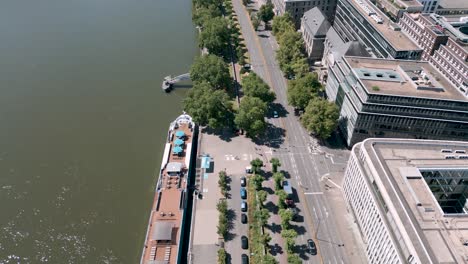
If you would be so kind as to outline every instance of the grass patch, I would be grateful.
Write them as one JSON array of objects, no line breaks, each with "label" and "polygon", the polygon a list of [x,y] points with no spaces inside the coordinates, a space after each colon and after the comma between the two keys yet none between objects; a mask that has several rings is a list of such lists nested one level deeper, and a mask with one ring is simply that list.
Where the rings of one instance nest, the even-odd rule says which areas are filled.
[{"label": "grass patch", "polygon": [[249,232],[249,249],[251,257],[250,263],[260,263],[265,253],[263,244],[257,239],[260,238],[262,233],[261,231],[262,227],[261,225],[254,216],[254,212],[258,209],[258,202],[256,192],[255,185],[253,181],[249,180],[248,183],[248,200],[247,198],[248,206]]},{"label": "grass patch", "polygon": [[372,90],[375,91],[380,91],[380,90],[379,86],[375,85],[373,87],[372,85]]}]

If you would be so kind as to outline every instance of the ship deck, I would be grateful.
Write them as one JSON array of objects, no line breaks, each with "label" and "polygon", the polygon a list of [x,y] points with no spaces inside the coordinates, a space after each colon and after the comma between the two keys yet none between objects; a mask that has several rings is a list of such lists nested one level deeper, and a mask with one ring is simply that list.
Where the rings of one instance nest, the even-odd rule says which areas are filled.
[{"label": "ship deck", "polygon": [[[179,127],[170,132],[165,148],[160,175],[152,207],[150,219],[146,238],[144,251],[142,256],[141,263],[148,264],[157,264],[176,263],[180,244],[181,226],[184,212],[183,203],[187,181],[190,160],[193,130],[188,123],[179,125]],[[176,146],[175,141],[177,140],[176,131],[184,131],[185,137],[182,154],[175,154],[173,151]],[[180,175],[174,172],[180,169]]]}]

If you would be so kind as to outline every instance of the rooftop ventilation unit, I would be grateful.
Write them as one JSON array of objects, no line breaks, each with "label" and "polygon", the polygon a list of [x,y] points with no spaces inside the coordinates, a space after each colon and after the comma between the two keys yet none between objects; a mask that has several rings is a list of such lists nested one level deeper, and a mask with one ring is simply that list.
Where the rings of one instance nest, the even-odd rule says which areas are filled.
[{"label": "rooftop ventilation unit", "polygon": [[455,150],[455,153],[463,153],[463,154],[467,152],[464,150]]},{"label": "rooftop ventilation unit", "polygon": [[441,152],[444,153],[452,153],[452,149],[441,149]]},{"label": "rooftop ventilation unit", "polygon": [[460,154],[459,159],[464,159],[464,160],[468,159],[468,155],[461,155]]},{"label": "rooftop ventilation unit", "polygon": [[446,154],[445,159],[456,159],[456,156],[452,155],[447,155]]}]

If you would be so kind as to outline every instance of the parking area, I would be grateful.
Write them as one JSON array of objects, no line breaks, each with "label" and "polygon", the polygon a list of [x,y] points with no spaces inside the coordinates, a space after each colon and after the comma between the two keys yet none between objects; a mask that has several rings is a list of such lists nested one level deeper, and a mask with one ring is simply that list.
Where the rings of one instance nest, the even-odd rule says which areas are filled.
[{"label": "parking area", "polygon": [[256,153],[255,146],[250,140],[242,136],[230,137],[222,137],[215,135],[204,133],[200,133],[201,139],[199,149],[199,154],[208,154],[212,159],[212,172],[203,174],[201,178],[202,181],[201,186],[202,199],[197,199],[193,227],[193,235],[192,258],[194,264],[216,263],[217,259],[217,251],[220,245],[220,241],[216,232],[219,218],[216,208],[216,204],[222,196],[218,187],[218,173],[224,169],[230,178],[230,195],[228,200],[228,205],[231,210],[228,215],[233,225],[225,242],[225,247],[228,257],[230,263],[241,263],[241,254],[248,254],[248,250],[241,249],[241,235],[248,235],[248,224],[241,224],[241,212],[240,207],[241,203],[240,190],[241,189],[240,178],[245,175],[245,167],[249,166],[251,160],[263,157]]}]

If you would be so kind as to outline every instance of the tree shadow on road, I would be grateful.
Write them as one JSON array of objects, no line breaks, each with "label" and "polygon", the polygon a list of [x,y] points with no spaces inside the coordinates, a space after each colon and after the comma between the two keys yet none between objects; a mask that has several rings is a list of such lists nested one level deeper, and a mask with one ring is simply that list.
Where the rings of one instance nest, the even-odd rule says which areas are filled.
[{"label": "tree shadow on road", "polygon": [[295,230],[299,236],[305,234],[306,232],[306,230],[304,226],[295,225],[291,225],[291,229]]},{"label": "tree shadow on road", "polygon": [[277,214],[279,209],[278,210],[278,206],[273,203],[272,201],[268,201],[264,206],[264,208],[266,208],[270,213]]},{"label": "tree shadow on road", "polygon": [[216,129],[215,129],[208,127],[203,127],[201,130],[201,132],[209,135],[213,135],[217,136],[222,140],[228,142],[232,141],[232,138],[237,137],[238,135],[232,128]]},{"label": "tree shadow on road", "polygon": [[276,234],[280,234],[282,229],[281,227],[282,226],[275,223],[270,223],[272,224],[268,224],[264,227],[267,227],[265,228],[271,231],[271,233]]},{"label": "tree shadow on road", "polygon": [[283,128],[275,126],[271,123],[267,123],[267,128],[264,135],[261,135],[263,136],[252,139],[252,140],[255,144],[267,146],[273,148],[279,148],[284,141],[285,131]]},{"label": "tree shadow on road", "polygon": [[[276,111],[278,113],[278,117],[286,117],[289,113],[284,107],[282,104],[273,102],[275,103],[271,103],[270,107],[272,111]],[[272,117],[271,115],[270,117]]]},{"label": "tree shadow on road", "polygon": [[286,180],[287,179],[291,179],[291,174],[287,171],[281,170],[281,171],[283,174]]},{"label": "tree shadow on road", "polygon": [[343,138],[339,132],[338,131],[334,131],[328,139],[319,141],[319,145],[323,145],[331,149],[340,150],[345,150],[349,149],[346,144]]},{"label": "tree shadow on road", "polygon": [[279,244],[275,243],[274,245],[270,245],[269,249],[269,253],[274,256],[276,256],[278,254],[283,254],[283,250],[281,246]]},{"label": "tree shadow on road", "polygon": [[268,187],[263,187],[263,191],[264,189],[269,195],[273,195],[274,194],[274,190],[272,188]]},{"label": "tree shadow on road", "polygon": [[307,246],[304,244],[300,244],[302,245],[295,245],[293,249],[293,252],[297,253],[299,256],[299,257],[305,261],[309,260],[310,258],[307,251]]},{"label": "tree shadow on road", "polygon": [[237,217],[236,212],[232,209],[228,209],[227,213],[228,227],[228,232],[225,238],[225,241],[230,241],[234,239],[234,238],[238,235],[230,232],[230,231],[234,229],[234,221],[235,221]]}]

